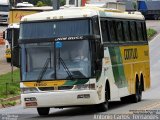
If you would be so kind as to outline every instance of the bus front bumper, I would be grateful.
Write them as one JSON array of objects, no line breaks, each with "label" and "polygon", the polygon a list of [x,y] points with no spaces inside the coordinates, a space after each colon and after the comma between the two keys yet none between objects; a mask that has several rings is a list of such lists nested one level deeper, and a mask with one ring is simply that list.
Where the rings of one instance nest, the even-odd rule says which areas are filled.
[{"label": "bus front bumper", "polygon": [[10,49],[6,49],[6,50],[5,54],[6,52],[5,57],[7,58],[11,58],[11,50]]},{"label": "bus front bumper", "polygon": [[25,108],[29,108],[46,107],[64,107],[71,106],[88,105],[98,104],[103,101],[100,98],[102,97],[98,96],[98,95],[96,90],[83,90],[79,91],[69,91],[53,92],[37,93],[21,94],[21,98],[22,106]]}]

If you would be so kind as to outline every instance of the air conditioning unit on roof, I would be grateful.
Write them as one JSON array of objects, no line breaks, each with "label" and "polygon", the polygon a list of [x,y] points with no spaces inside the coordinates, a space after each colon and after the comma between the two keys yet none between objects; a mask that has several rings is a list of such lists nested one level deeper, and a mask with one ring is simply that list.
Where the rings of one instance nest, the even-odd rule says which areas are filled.
[{"label": "air conditioning unit on roof", "polygon": [[116,9],[121,11],[125,11],[125,6],[126,8],[125,3],[121,2],[95,2],[91,3],[91,2],[85,5],[86,6],[87,6],[90,7],[88,6],[99,7],[103,8]]}]

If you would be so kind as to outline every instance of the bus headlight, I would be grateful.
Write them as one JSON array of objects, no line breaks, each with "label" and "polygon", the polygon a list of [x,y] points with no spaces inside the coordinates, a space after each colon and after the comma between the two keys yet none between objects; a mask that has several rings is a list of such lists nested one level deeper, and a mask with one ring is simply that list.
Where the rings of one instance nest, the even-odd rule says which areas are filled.
[{"label": "bus headlight", "polygon": [[33,87],[29,88],[21,88],[21,93],[25,94],[30,93],[35,93],[39,92],[37,88],[31,88]]},{"label": "bus headlight", "polygon": [[75,86],[71,89],[85,90],[87,90],[92,89],[90,90],[95,90],[95,83],[91,83],[93,84],[85,84],[73,85]]}]

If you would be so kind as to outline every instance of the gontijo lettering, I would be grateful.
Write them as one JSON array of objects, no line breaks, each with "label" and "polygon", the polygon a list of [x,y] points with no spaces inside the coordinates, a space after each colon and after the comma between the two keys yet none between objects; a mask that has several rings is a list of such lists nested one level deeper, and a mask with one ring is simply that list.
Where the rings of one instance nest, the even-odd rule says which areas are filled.
[{"label": "gontijo lettering", "polygon": [[131,48],[127,49],[124,49],[124,58],[125,60],[136,59],[138,58],[138,55],[137,48]]}]

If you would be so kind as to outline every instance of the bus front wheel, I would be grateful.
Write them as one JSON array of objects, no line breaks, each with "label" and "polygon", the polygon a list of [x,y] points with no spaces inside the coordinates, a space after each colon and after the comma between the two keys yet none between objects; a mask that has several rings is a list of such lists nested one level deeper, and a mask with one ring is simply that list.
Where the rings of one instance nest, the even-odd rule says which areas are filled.
[{"label": "bus front wheel", "polygon": [[11,62],[11,58],[6,58],[7,63],[10,63]]},{"label": "bus front wheel", "polygon": [[98,112],[104,112],[108,110],[108,97],[109,99],[108,95],[108,91],[106,89],[105,92],[105,102],[104,102],[100,104],[98,104],[96,108],[97,108]]},{"label": "bus front wheel", "polygon": [[47,108],[37,108],[37,111],[40,116],[46,115],[50,114],[49,113],[50,108],[46,107]]}]

